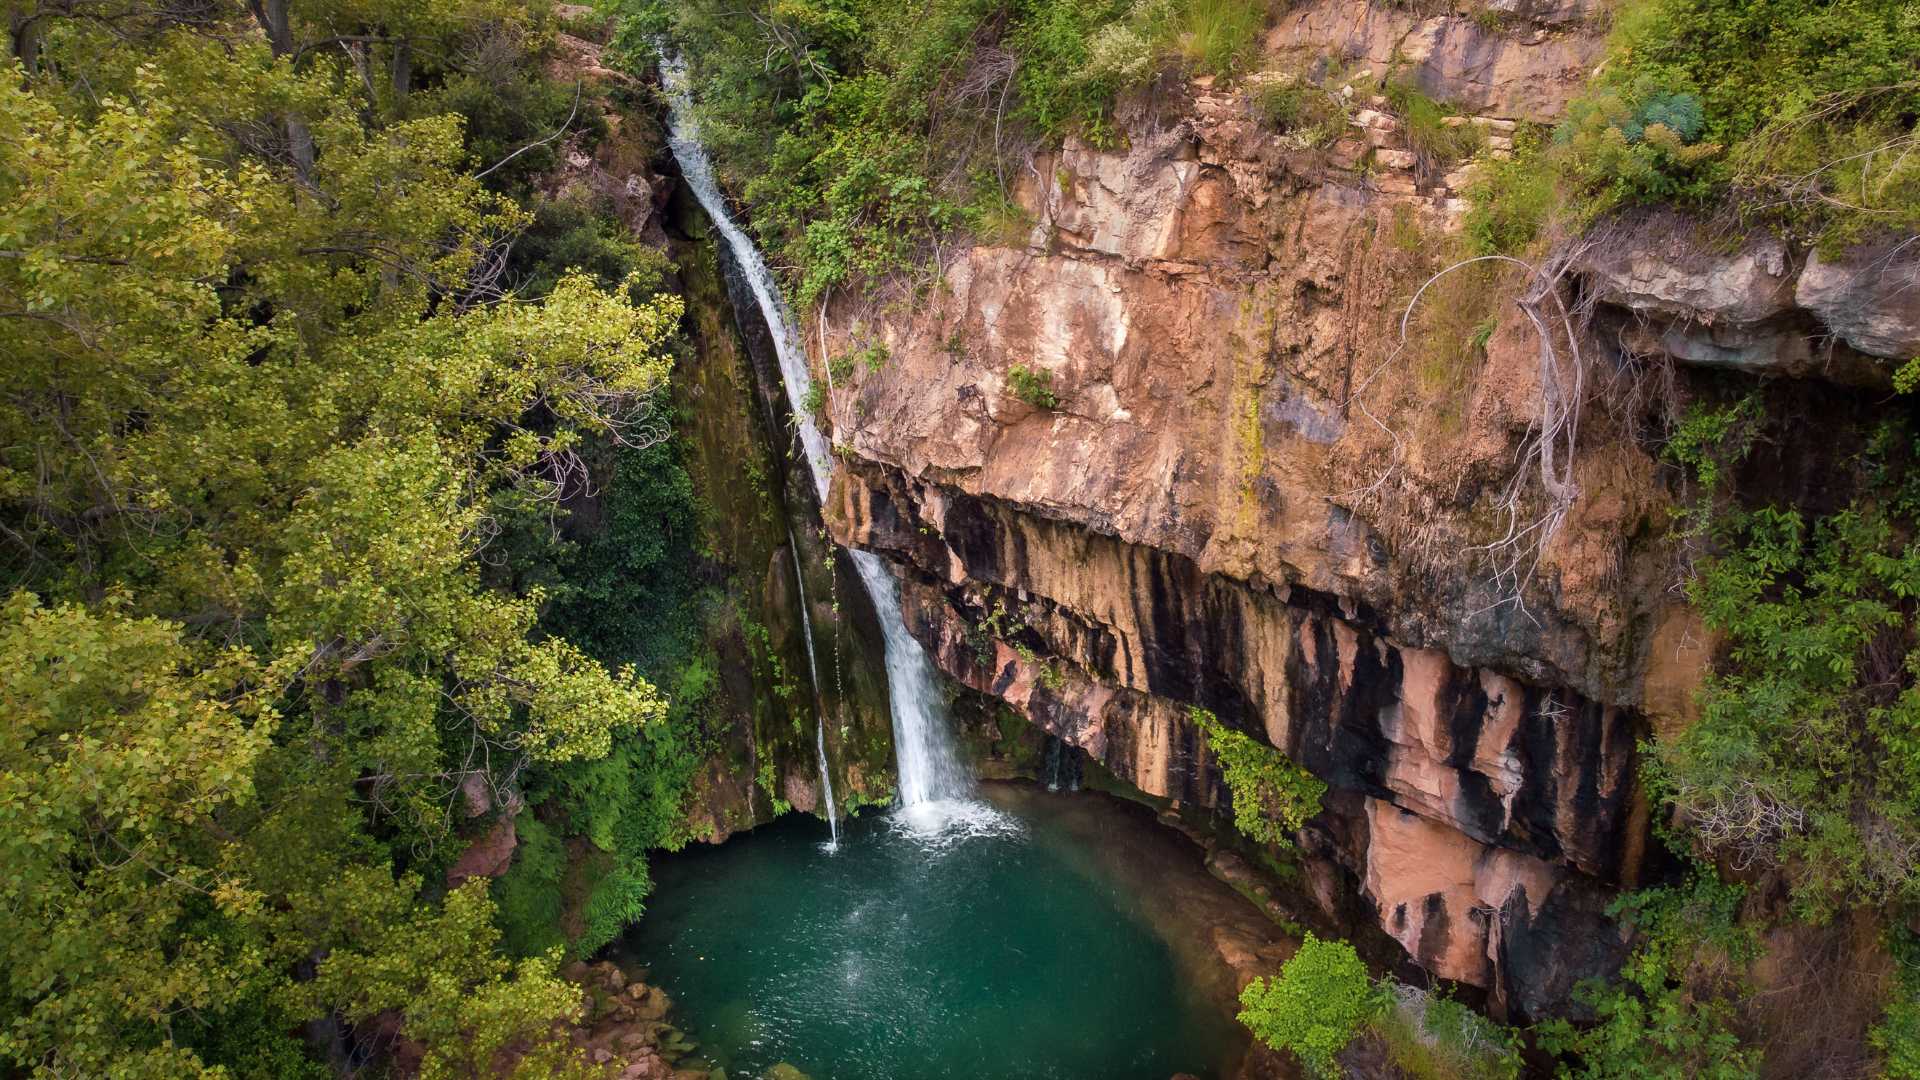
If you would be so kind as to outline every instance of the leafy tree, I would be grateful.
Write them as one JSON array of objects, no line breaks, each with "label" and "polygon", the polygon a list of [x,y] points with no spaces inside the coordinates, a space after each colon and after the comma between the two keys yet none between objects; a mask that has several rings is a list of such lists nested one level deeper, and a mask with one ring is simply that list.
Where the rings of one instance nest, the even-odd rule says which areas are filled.
[{"label": "leafy tree", "polygon": [[332,38],[488,31],[483,8],[258,8],[295,36],[263,43],[237,7],[110,30],[79,4],[34,9],[34,76],[15,65],[0,81],[0,434],[0,709],[0,846],[4,846],[0,1068],[35,1075],[183,1076],[299,1056],[284,1034],[316,1016],[396,1020],[435,1076],[467,1075],[512,1062],[523,1076],[565,1075],[571,1053],[552,1031],[579,1003],[548,955],[506,960],[481,883],[446,894],[437,883],[461,840],[451,808],[464,781],[511,789],[527,771],[593,761],[664,723],[667,703],[650,683],[541,628],[542,591],[493,587],[480,565],[506,522],[555,518],[593,443],[652,441],[678,300],[560,275],[537,304],[513,296],[500,274],[503,252],[528,215],[473,177],[461,119],[420,98],[402,115],[363,74],[353,48],[301,47]]},{"label": "leafy tree", "polygon": [[1684,886],[1646,890],[1623,897],[1610,911],[1639,935],[1638,944],[1621,971],[1622,982],[1608,986],[1587,984],[1578,993],[1599,1017],[1597,1023],[1579,1030],[1561,1019],[1539,1027],[1543,1049],[1573,1058],[1561,1074],[1593,1080],[1746,1080],[1757,1075],[1758,1052],[1742,1044],[1733,1026],[1735,1003],[1747,992],[1742,973],[1758,952],[1752,931],[1735,923],[1743,890],[1701,877]]},{"label": "leafy tree", "polygon": [[1353,947],[1345,942],[1320,940],[1309,932],[1277,978],[1257,978],[1242,991],[1240,1019],[1268,1046],[1293,1053],[1314,1077],[1338,1076],[1335,1058],[1385,1005]]},{"label": "leafy tree", "polygon": [[1910,468],[1913,446],[1902,424],[1888,424],[1859,466],[1869,495],[1824,518],[1776,505],[1745,509],[1730,503],[1722,486],[1758,430],[1759,412],[1749,403],[1691,415],[1669,449],[1700,481],[1701,498],[1684,520],[1686,533],[1707,548],[1687,589],[1709,626],[1726,636],[1726,654],[1701,692],[1703,718],[1676,738],[1655,745],[1655,777],[1685,816],[1692,838],[1711,854],[1784,870],[1801,911],[1816,917],[1844,907],[1911,900],[1920,895],[1920,877],[1912,853],[1920,842],[1920,654],[1914,650],[1912,606],[1920,591],[1920,556],[1911,528],[1920,499]]}]

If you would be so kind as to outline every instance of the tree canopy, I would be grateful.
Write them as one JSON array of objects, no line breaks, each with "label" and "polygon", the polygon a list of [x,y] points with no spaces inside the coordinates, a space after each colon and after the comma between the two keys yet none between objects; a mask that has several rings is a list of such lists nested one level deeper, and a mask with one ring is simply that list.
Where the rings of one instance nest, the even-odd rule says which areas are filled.
[{"label": "tree canopy", "polygon": [[422,0],[402,5],[168,5],[138,13],[70,0],[12,6],[12,66],[0,79],[0,670],[0,967],[0,1064],[32,1076],[298,1075],[304,1054],[291,1033],[315,1017],[355,1024],[390,1016],[424,1049],[426,1075],[459,1076],[512,1059],[526,1076],[560,1075],[569,1066],[551,1025],[580,1007],[551,955],[513,963],[501,956],[484,883],[444,888],[462,784],[508,789],[529,763],[591,760],[665,714],[664,697],[630,669],[612,670],[537,624],[541,594],[495,588],[480,565],[504,522],[553,514],[587,441],[648,440],[680,302],[563,275],[538,302],[516,296],[501,268],[527,213],[484,183],[462,116],[435,104],[492,41],[528,32],[524,16],[483,0]]}]

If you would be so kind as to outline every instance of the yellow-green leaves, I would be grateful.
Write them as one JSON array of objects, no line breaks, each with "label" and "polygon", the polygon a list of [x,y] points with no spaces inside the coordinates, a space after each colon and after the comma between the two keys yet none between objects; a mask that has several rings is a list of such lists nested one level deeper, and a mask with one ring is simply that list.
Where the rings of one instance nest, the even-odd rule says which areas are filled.
[{"label": "yellow-green leaves", "polygon": [[[503,1045],[526,1042],[532,1076],[565,1067],[540,1039],[578,1003],[548,963],[509,968],[497,955],[484,887],[430,899],[460,838],[459,785],[475,773],[507,789],[528,762],[589,760],[666,710],[655,688],[537,630],[541,597],[482,579],[503,506],[554,507],[588,437],[640,444],[663,435],[654,411],[680,306],[566,276],[540,304],[515,300],[498,270],[525,213],[472,177],[461,119],[418,104],[392,123],[340,51],[276,57],[236,5],[231,24],[110,37],[78,15],[51,34],[39,75],[0,74],[0,595],[25,586],[0,612],[0,1074],[193,1076],[192,1038],[212,1038],[231,1009],[251,1009],[263,1038],[279,1040],[305,1016],[397,1010],[437,1076],[476,1075]],[[445,33],[519,33],[522,16],[499,5],[420,0],[406,4],[300,7],[295,46],[335,17],[423,43]],[[295,990],[296,967],[324,957],[319,977]],[[301,164],[294,128],[315,152]]]},{"label": "yellow-green leaves", "polygon": [[126,615],[117,603],[95,612],[69,605],[47,608],[30,594],[17,593],[0,606],[0,835],[0,968],[7,972],[7,1025],[0,1029],[0,1060],[45,1063],[53,1074],[102,1075],[124,1055],[172,1062],[154,1020],[181,1006],[218,1008],[233,1000],[258,970],[258,957],[222,938],[180,941],[173,930],[197,908],[244,910],[254,902],[248,888],[224,868],[226,815],[252,798],[254,768],[269,746],[274,717],[251,690],[256,668],[242,652],[196,656],[176,624]]}]

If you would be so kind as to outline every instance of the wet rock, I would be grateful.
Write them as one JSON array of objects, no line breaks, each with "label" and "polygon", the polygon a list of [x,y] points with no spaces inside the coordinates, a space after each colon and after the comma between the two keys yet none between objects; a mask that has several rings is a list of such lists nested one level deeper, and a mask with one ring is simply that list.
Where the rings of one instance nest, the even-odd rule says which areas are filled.
[{"label": "wet rock", "polygon": [[810,1080],[806,1074],[793,1065],[784,1062],[774,1065],[762,1074],[762,1080]]},{"label": "wet rock", "polygon": [[637,1000],[633,1007],[636,1017],[646,1020],[660,1020],[670,1012],[671,1004],[668,995],[657,987],[647,988],[647,992],[643,998]]},{"label": "wet rock", "polygon": [[784,775],[782,782],[783,797],[795,809],[804,813],[814,813],[820,807],[820,798],[819,785],[816,778],[798,770],[789,769]]}]

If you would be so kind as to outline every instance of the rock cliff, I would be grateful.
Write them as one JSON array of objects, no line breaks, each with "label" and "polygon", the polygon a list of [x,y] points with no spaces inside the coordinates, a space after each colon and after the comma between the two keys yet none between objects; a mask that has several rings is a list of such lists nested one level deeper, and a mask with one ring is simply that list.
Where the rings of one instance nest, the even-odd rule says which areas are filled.
[{"label": "rock cliff", "polygon": [[[1879,253],[1889,272],[1864,278],[1772,238],[1716,242],[1701,223],[1649,218],[1617,223],[1550,269],[1549,300],[1571,314],[1555,344],[1582,366],[1567,431],[1567,360],[1543,353],[1514,280],[1492,283],[1483,359],[1437,373],[1403,337],[1406,312],[1462,222],[1468,169],[1438,175],[1374,101],[1354,101],[1347,136],[1315,150],[1264,126],[1246,95],[1198,79],[1123,106],[1121,148],[1069,144],[1032,158],[1018,191],[1025,235],[945,251],[933,278],[878,297],[840,297],[810,314],[815,365],[881,343],[886,363],[840,375],[825,408],[843,461],[827,520],[843,540],[889,555],[902,568],[910,626],[954,678],[1009,705],[1149,794],[1217,806],[1227,795],[1187,709],[1198,706],[1286,751],[1332,786],[1304,846],[1369,902],[1381,926],[1434,974],[1486,987],[1508,1010],[1531,1015],[1561,1007],[1574,980],[1616,964],[1621,941],[1602,914],[1607,897],[1638,875],[1648,814],[1634,780],[1635,741],[1649,726],[1683,723],[1711,645],[1678,591],[1680,559],[1669,540],[1670,483],[1641,432],[1651,397],[1700,371],[1731,368],[1884,383],[1891,359],[1915,351],[1914,290],[1874,284],[1917,273],[1901,252]],[[1518,3],[1495,19],[1420,15],[1341,0],[1324,0],[1288,14],[1265,41],[1273,71],[1312,62],[1395,71],[1487,133],[1482,155],[1503,156],[1516,122],[1552,120],[1580,86],[1601,45],[1596,5]],[[1057,403],[1024,399],[1008,379],[1015,365],[1048,378]]]}]

